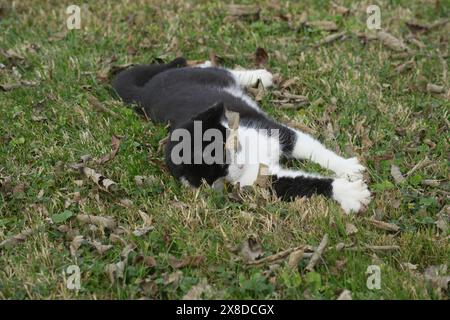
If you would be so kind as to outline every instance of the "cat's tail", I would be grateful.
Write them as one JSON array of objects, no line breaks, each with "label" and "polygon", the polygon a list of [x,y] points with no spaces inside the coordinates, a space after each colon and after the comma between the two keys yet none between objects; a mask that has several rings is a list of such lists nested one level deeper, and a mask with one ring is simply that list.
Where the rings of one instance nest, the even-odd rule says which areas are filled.
[{"label": "cat's tail", "polygon": [[115,90],[125,103],[136,103],[140,101],[141,91],[143,87],[151,78],[160,73],[173,68],[182,67],[186,66],[186,59],[179,57],[169,63],[165,64],[139,65],[134,66],[119,73],[113,80],[112,85]]}]

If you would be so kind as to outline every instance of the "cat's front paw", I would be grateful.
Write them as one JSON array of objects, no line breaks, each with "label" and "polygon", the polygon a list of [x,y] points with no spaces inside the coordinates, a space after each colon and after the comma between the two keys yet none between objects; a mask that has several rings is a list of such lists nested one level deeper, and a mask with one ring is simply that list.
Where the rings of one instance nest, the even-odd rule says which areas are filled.
[{"label": "cat's front paw", "polygon": [[371,199],[370,191],[368,189],[367,185],[361,180],[354,181],[350,181],[346,179],[338,178],[333,181],[332,185],[333,199],[339,202],[344,211],[348,214],[352,212],[358,212],[363,210],[369,203]]},{"label": "cat's front paw", "polygon": [[359,160],[355,157],[347,159],[346,159],[341,162],[338,167],[334,170],[337,176],[341,178],[345,178],[353,181],[360,180],[363,178],[363,173],[366,169],[365,167],[360,164]]},{"label": "cat's front paw", "polygon": [[264,87],[265,88],[267,88],[273,86],[273,75],[268,71],[264,69],[258,69],[260,70],[256,70],[256,79],[259,79]]}]

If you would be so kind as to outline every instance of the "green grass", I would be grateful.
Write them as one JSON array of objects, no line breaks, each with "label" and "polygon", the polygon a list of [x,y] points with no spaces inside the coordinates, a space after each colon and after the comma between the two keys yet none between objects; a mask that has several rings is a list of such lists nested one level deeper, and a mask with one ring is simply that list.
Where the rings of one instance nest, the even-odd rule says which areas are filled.
[{"label": "green grass", "polygon": [[[24,80],[39,81],[39,85],[0,92],[0,179],[11,179],[10,186],[0,188],[0,242],[30,227],[34,232],[23,242],[11,247],[0,248],[0,298],[35,299],[60,298],[179,299],[204,278],[212,288],[210,298],[335,299],[344,288],[350,290],[354,299],[448,299],[448,292],[435,290],[419,276],[429,266],[448,263],[450,259],[449,233],[435,226],[439,217],[448,223],[448,172],[449,84],[444,71],[448,69],[450,24],[415,37],[426,45],[421,49],[409,43],[413,54],[406,57],[393,52],[375,40],[363,44],[356,34],[369,31],[365,26],[367,2],[340,2],[353,10],[349,16],[343,17],[334,12],[329,1],[280,1],[280,10],[269,7],[270,1],[261,1],[262,20],[227,23],[225,5],[208,1],[179,1],[162,4],[158,1],[101,2],[89,0],[82,14],[82,30],[69,31],[64,38],[56,38],[65,28],[65,6],[59,1],[19,1],[13,9],[5,2],[0,25],[0,49],[11,49],[23,56],[24,60],[8,59],[0,54],[0,84],[17,83],[19,73]],[[258,46],[265,48],[270,57],[267,69],[287,79],[297,76],[298,80],[289,92],[306,95],[312,103],[297,111],[276,109],[269,91],[261,103],[263,109],[280,121],[293,121],[310,128],[315,136],[344,156],[357,155],[368,168],[369,187],[373,193],[373,200],[365,213],[346,216],[334,201],[318,197],[285,203],[252,195],[240,202],[205,187],[195,190],[185,189],[157,164],[164,158],[157,144],[166,134],[166,128],[142,120],[112,95],[108,84],[96,76],[115,56],[114,66],[129,63],[148,63],[158,58],[169,60],[181,53],[189,59],[207,59],[211,50],[224,59],[224,66],[254,67],[252,56]],[[260,242],[266,256],[301,244],[318,245],[325,233],[329,234],[329,247],[313,274],[305,271],[306,260],[293,269],[283,260],[270,273],[268,266],[249,267],[231,250],[253,235]],[[448,0],[436,7],[433,1],[378,1],[382,14],[382,28],[404,40],[411,33],[404,22],[412,18],[429,23],[449,16],[450,4]],[[127,261],[123,278],[111,283],[104,267],[119,260],[124,244],[111,242],[109,230],[92,230],[76,221],[78,213],[114,217],[122,228],[124,242],[136,246]],[[68,166],[87,154],[97,157],[109,152],[112,134],[123,136],[118,156],[106,164],[92,167],[119,184],[122,192],[112,195],[104,192]],[[348,38],[314,48],[327,33],[300,26],[297,20],[305,10],[310,20],[336,21],[340,31],[348,31]],[[88,238],[114,245],[103,256],[84,243],[73,258],[70,253],[70,237],[57,229],[64,224]],[[204,255],[204,263],[197,267],[185,267],[179,280],[167,284],[168,275],[176,271],[170,265],[170,255],[179,258],[191,255]],[[400,250],[384,252],[336,250],[335,246],[340,242],[357,245],[398,245]],[[66,289],[63,273],[71,265],[79,265],[81,272],[81,291]],[[381,266],[381,290],[369,290],[366,286],[366,268],[373,264]],[[400,232],[392,233],[375,228],[366,220],[375,214],[400,227]],[[396,184],[390,173],[391,164],[396,164],[404,175],[426,157],[430,160],[416,170],[401,184]],[[154,230],[140,238],[129,233],[143,224],[138,209],[152,217]],[[100,113],[86,100],[89,92],[118,115]],[[431,94],[422,89],[428,82],[445,86],[445,94]],[[156,257],[157,267],[148,268],[134,258],[139,255]],[[136,186],[135,175],[156,177],[155,181],[146,187]],[[415,60],[413,68],[399,74],[394,67],[411,59]],[[52,224],[51,217],[65,212],[67,221]],[[357,234],[347,235],[345,227],[349,222],[357,227]],[[276,17],[280,11],[291,16],[289,23]],[[295,162],[307,170],[319,170],[315,165]],[[408,262],[418,266],[413,273],[402,265]],[[423,180],[439,180],[436,186],[425,186]],[[45,120],[37,121],[33,115],[44,116]],[[133,202],[123,206],[122,199],[129,199]],[[336,261],[345,263],[337,269]]]}]

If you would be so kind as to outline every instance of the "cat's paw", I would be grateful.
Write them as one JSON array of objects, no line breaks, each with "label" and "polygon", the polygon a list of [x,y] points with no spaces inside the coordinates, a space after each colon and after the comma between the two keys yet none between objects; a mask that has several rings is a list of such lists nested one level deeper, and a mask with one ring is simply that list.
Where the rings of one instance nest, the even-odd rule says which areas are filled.
[{"label": "cat's paw", "polygon": [[358,212],[364,209],[369,203],[371,199],[370,191],[368,189],[367,185],[361,180],[354,181],[350,181],[346,179],[339,178],[334,180],[332,184],[333,192],[332,198],[339,202],[344,211],[348,214],[352,212]]},{"label": "cat's paw", "polygon": [[355,157],[347,159],[346,159],[341,162],[338,167],[334,170],[337,176],[341,178],[345,178],[353,181],[360,180],[363,178],[363,173],[366,169],[365,167],[360,164],[359,160]]},{"label": "cat's paw", "polygon": [[208,68],[213,66],[212,62],[208,60],[204,61],[203,63],[196,65],[196,67],[203,68]]},{"label": "cat's paw", "polygon": [[255,71],[256,75],[256,79],[259,79],[261,82],[264,88],[267,88],[273,86],[273,75],[268,71],[264,69],[259,69]]}]

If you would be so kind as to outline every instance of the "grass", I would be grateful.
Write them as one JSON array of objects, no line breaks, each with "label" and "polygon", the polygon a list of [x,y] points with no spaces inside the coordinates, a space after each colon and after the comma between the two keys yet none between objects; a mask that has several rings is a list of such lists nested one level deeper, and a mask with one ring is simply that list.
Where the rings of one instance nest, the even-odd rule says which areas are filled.
[{"label": "grass", "polygon": [[[262,19],[255,21],[226,22],[226,5],[209,1],[112,1],[108,2],[88,1],[82,8],[82,30],[66,31],[65,5],[59,1],[36,1],[4,2],[0,24],[0,49],[13,51],[24,58],[0,56],[0,84],[17,83],[19,78],[40,83],[34,86],[23,86],[0,93],[0,174],[3,184],[0,194],[0,242],[31,228],[32,234],[17,245],[0,248],[0,298],[27,299],[79,299],[179,299],[204,278],[211,287],[206,297],[231,299],[335,299],[343,289],[350,290],[354,299],[449,299],[448,292],[436,290],[420,276],[430,266],[448,263],[450,256],[448,225],[448,174],[449,83],[444,71],[448,69],[450,24],[415,36],[425,45],[422,49],[408,42],[413,52],[408,56],[393,52],[375,40],[363,43],[356,33],[372,34],[365,24],[367,2],[340,2],[353,10],[346,18],[334,11],[329,1],[280,2],[279,9],[270,6],[274,1],[261,1]],[[195,190],[185,189],[159,166],[164,157],[157,144],[166,136],[166,128],[142,120],[112,95],[108,83],[99,77],[111,64],[148,63],[157,59],[169,60],[181,54],[189,59],[207,59],[211,49],[223,58],[225,66],[254,67],[252,56],[258,46],[265,48],[270,57],[267,68],[285,79],[299,77],[288,91],[308,96],[312,104],[296,111],[279,109],[273,104],[270,92],[262,99],[261,107],[279,121],[292,121],[307,127],[328,146],[345,156],[356,155],[367,165],[369,186],[373,194],[373,200],[365,213],[346,216],[335,202],[319,197],[286,203],[250,195],[243,202],[205,187]],[[305,273],[305,261],[295,268],[282,261],[275,266],[248,266],[231,250],[250,237],[257,239],[266,255],[303,244],[318,245],[325,233],[329,234],[329,247],[314,272]],[[404,40],[411,32],[404,22],[413,19],[430,23],[449,16],[449,1],[399,1],[377,1],[381,8],[383,29]],[[119,184],[122,191],[118,194],[105,193],[68,166],[87,154],[98,157],[109,152],[113,134],[124,137],[115,160],[93,167]],[[350,36],[327,45],[312,46],[329,33],[301,26],[298,19],[305,10],[309,20],[332,20]],[[85,214],[113,217],[121,227],[123,244],[112,241],[108,229],[82,226],[74,216]],[[68,247],[76,230],[87,239],[96,239],[113,247],[102,255],[84,243],[73,257]],[[105,269],[109,264],[118,262],[125,244],[136,245],[127,261],[123,277],[112,283]],[[336,250],[337,243],[363,245],[398,245],[400,250],[383,252]],[[81,290],[68,290],[63,272],[71,265],[78,265],[81,272]],[[171,256],[179,257],[203,255],[203,264],[175,270],[171,265]],[[374,264],[381,267],[381,289],[369,290],[366,285],[366,268]],[[140,238],[130,232],[142,225],[139,209],[151,216],[154,229]],[[374,216],[399,226],[401,231],[393,233],[373,227],[366,219]],[[390,176],[391,165],[396,165],[404,175],[425,159],[400,185]],[[89,92],[117,115],[98,112],[86,98]],[[428,83],[443,85],[447,93],[432,94],[422,89]],[[140,255],[154,257],[157,265],[149,268],[135,258]],[[136,186],[136,175],[155,177],[147,186]],[[412,68],[399,74],[394,68],[410,59],[414,61]],[[295,165],[311,171],[320,169],[313,165],[296,161]],[[349,235],[345,227],[352,223],[359,231]],[[60,213],[66,214],[58,224],[51,221]],[[416,264],[416,271],[408,270],[404,263]],[[289,21],[279,19],[279,11],[288,17]],[[429,186],[426,180],[436,180]]]}]

